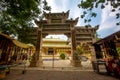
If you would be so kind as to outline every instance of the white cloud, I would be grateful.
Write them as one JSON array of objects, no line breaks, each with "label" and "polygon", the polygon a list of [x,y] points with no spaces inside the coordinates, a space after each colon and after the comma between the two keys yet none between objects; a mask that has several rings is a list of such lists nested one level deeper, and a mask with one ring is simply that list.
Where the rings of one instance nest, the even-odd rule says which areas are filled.
[{"label": "white cloud", "polygon": [[51,12],[61,12],[66,11],[67,8],[66,7],[68,0],[45,0],[47,1],[49,6],[51,6],[52,10],[51,8]]},{"label": "white cloud", "polygon": [[55,2],[55,0],[45,0],[47,1],[49,6],[51,6],[52,10],[52,12],[56,11],[57,9]]},{"label": "white cloud", "polygon": [[106,8],[102,10],[102,14],[101,18],[102,16],[101,20],[101,24],[105,22],[108,18],[110,13],[110,6],[107,6]]},{"label": "white cloud", "polygon": [[[109,5],[107,6],[106,7],[106,8],[102,10],[101,17],[101,22],[100,27],[98,31],[99,34],[102,34],[102,37],[105,37],[111,34],[112,33],[116,32],[116,31],[120,30],[120,26],[117,26],[116,23],[117,19],[116,18],[116,13],[111,12],[111,6]],[[103,33],[104,33],[104,34],[103,35]]]},{"label": "white cloud", "polygon": [[68,1],[70,0],[59,0],[62,1],[62,4],[59,8],[63,9],[61,10],[63,11],[67,10]]}]

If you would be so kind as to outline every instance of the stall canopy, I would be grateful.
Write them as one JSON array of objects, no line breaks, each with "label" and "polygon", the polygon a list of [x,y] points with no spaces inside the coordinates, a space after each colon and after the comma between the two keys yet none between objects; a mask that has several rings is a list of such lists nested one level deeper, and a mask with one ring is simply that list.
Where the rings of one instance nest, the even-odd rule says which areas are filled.
[{"label": "stall canopy", "polygon": [[26,44],[16,40],[7,35],[0,32],[0,36],[4,37],[12,41],[14,45],[15,45],[22,48],[36,48],[32,45]]},{"label": "stall canopy", "polygon": [[93,44],[93,45],[97,44],[100,45],[104,42],[113,41],[116,43],[116,46],[120,47],[120,29],[119,31],[112,34],[98,41]]},{"label": "stall canopy", "polygon": [[13,39],[9,36],[0,32],[0,36],[4,37],[10,40],[11,40]]},{"label": "stall canopy", "polygon": [[[103,55],[106,57],[107,55],[118,56],[117,49],[119,46],[120,48],[120,30],[116,32],[98,41],[93,44],[94,48],[95,46],[96,57],[98,58],[102,58]],[[103,53],[104,53],[105,54],[103,54]]]}]

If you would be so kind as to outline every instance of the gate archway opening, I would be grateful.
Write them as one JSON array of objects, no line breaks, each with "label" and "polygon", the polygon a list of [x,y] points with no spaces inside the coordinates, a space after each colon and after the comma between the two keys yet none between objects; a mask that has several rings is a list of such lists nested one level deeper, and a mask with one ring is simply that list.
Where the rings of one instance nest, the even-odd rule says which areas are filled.
[{"label": "gate archway opening", "polygon": [[55,35],[51,34],[53,35],[48,35],[44,38],[42,40],[42,46],[41,44],[42,48],[41,51],[42,65],[40,66],[45,67],[68,67],[72,66],[71,63],[71,56],[72,58],[71,49],[71,44],[70,46],[71,42],[70,40],[66,35],[62,34],[53,34]]}]

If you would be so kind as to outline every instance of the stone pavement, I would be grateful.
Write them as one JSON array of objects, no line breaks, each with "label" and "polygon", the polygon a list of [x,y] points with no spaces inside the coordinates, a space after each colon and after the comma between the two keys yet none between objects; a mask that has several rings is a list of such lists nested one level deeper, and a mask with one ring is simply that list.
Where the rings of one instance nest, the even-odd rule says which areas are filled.
[{"label": "stone pavement", "polygon": [[[68,60],[57,60],[59,61],[55,61],[54,67],[53,69],[51,65],[52,63],[51,61],[47,61],[43,62],[43,66],[39,67],[28,67],[26,68],[27,70],[25,74],[22,74],[22,70],[24,69],[24,66],[20,66],[11,68],[10,74],[7,75],[5,79],[2,80],[120,80],[114,77],[109,76],[105,74],[99,74],[93,71],[92,66],[90,62],[91,61],[86,62],[82,62],[82,67],[73,67],[70,65],[70,61]],[[105,73],[105,68],[102,66],[100,67],[103,73]]]},{"label": "stone pavement", "polygon": [[109,76],[104,74],[103,76],[103,74],[99,74],[95,72],[91,71],[81,71],[77,70],[79,71],[75,70],[53,70],[55,69],[51,70],[39,70],[32,68],[34,69],[30,68],[32,69],[27,69],[26,73],[24,74],[22,74],[22,70],[20,69],[11,69],[11,70],[10,74],[7,75],[5,79],[2,80],[120,80],[114,77]]}]

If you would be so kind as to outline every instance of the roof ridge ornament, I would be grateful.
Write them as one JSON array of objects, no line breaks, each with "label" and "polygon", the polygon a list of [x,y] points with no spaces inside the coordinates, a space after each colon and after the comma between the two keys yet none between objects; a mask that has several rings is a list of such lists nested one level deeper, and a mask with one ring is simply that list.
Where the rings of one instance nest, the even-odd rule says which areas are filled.
[{"label": "roof ridge ornament", "polygon": [[74,19],[76,20],[77,22],[79,18],[80,17],[78,17]]},{"label": "roof ridge ornament", "polygon": [[70,10],[69,10],[65,13],[69,14]]}]

